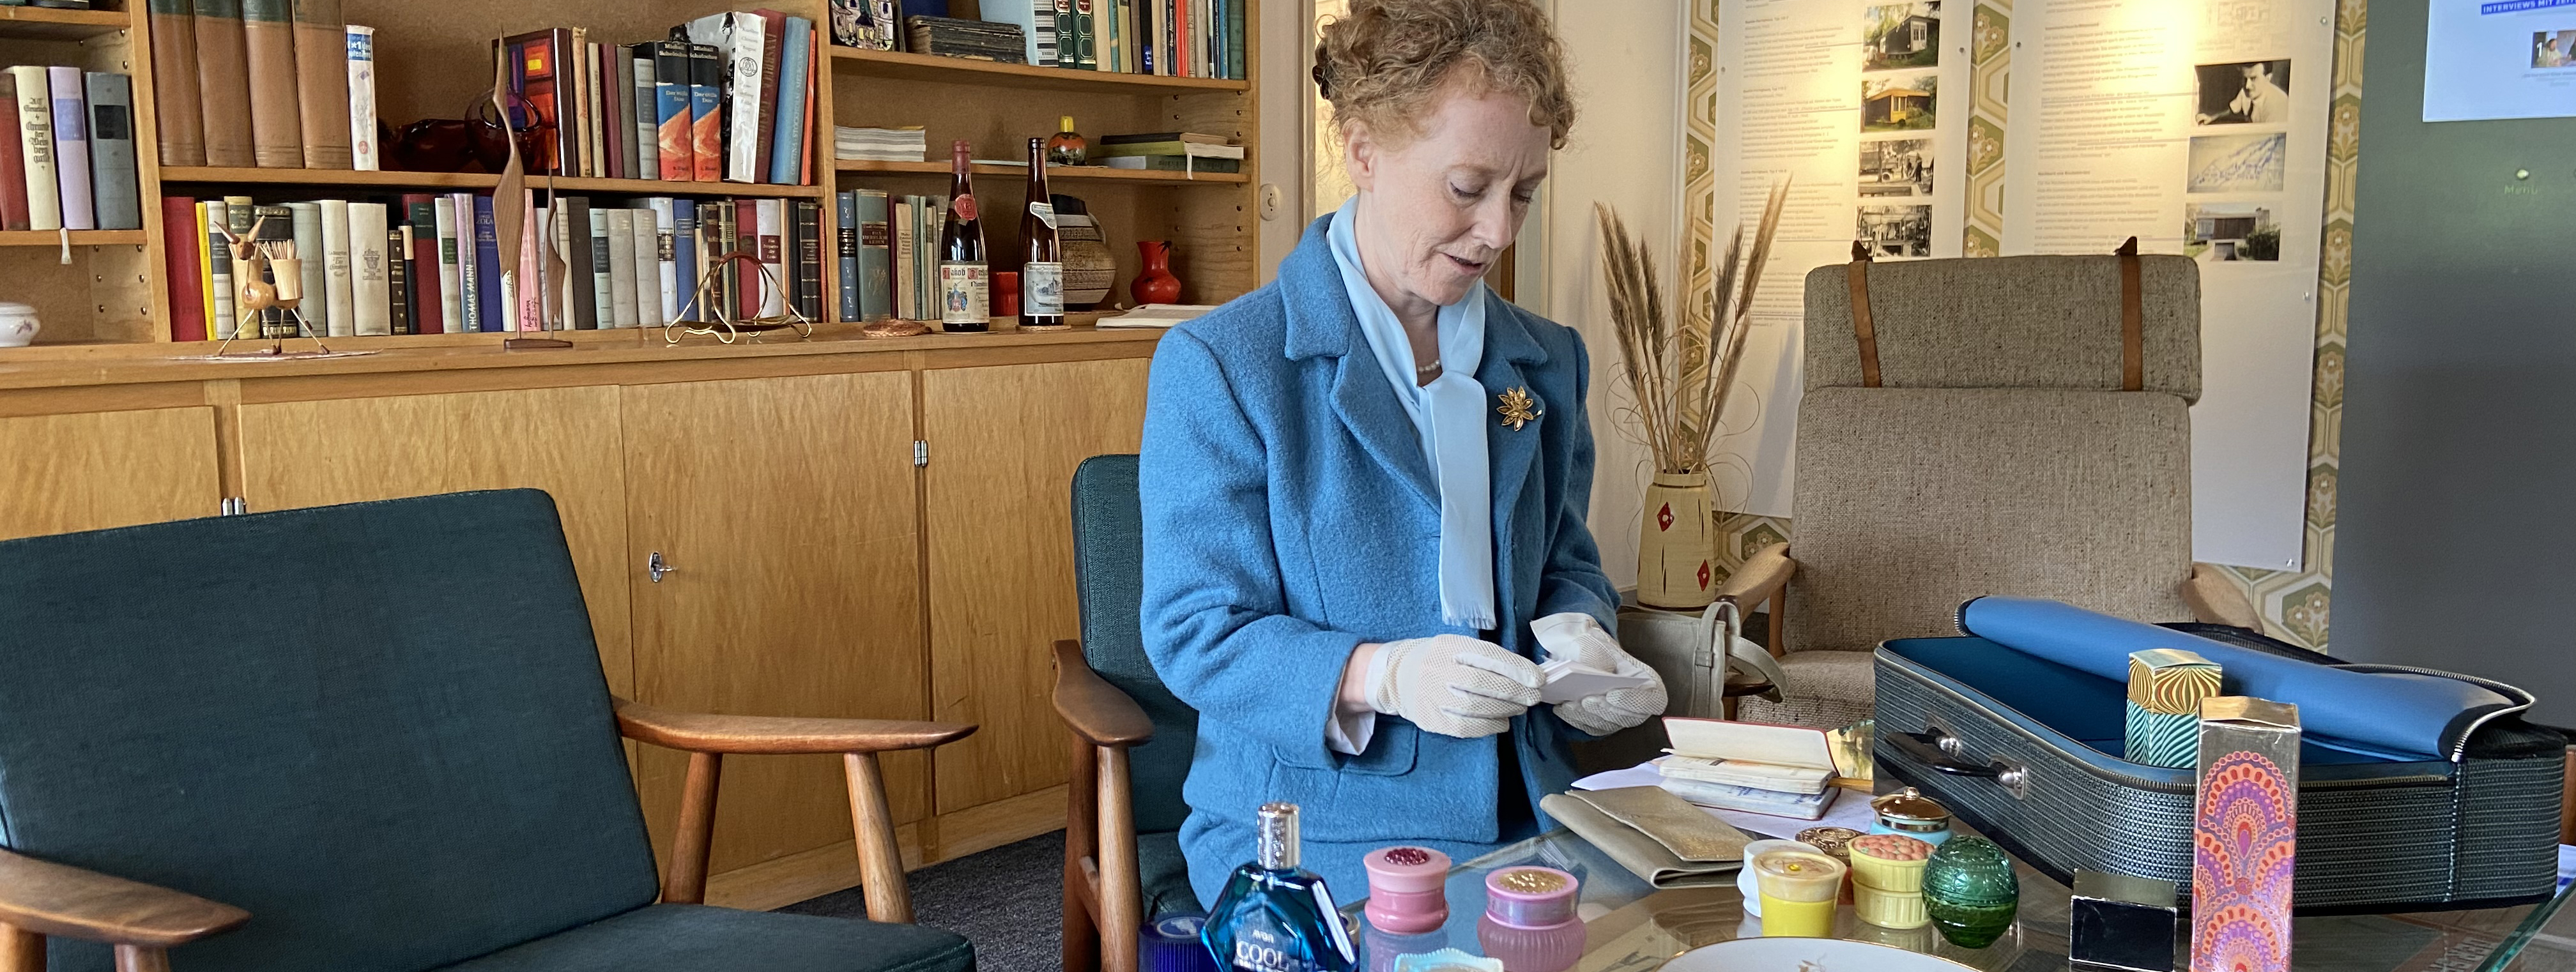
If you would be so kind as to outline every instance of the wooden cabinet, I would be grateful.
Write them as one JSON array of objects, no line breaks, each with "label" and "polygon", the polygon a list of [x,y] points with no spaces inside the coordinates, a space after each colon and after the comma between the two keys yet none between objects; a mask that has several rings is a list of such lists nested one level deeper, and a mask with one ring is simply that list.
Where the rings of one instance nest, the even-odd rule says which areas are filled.
[{"label": "wooden cabinet", "polygon": [[1075,466],[1092,455],[1137,451],[1144,411],[1147,359],[1116,359],[931,370],[923,373],[923,426],[931,457],[923,474],[928,535],[932,689],[937,719],[979,723],[977,734],[937,751],[937,811],[945,814],[1062,784],[1066,773],[1064,731],[1046,700],[1052,681],[1049,657],[1053,641],[1080,636],[1072,561],[1069,488]]},{"label": "wooden cabinet", "polygon": [[[255,512],[471,490],[527,487],[544,490],[556,500],[611,690],[624,695],[635,691],[624,572],[627,492],[619,443],[616,388],[594,386],[241,404],[239,408],[242,496]],[[422,565],[423,583],[479,584],[466,565]]]},{"label": "wooden cabinet", "polygon": [[[630,491],[627,565],[634,614],[637,690],[642,701],[682,710],[741,714],[928,719],[928,668],[923,650],[910,372],[879,372],[633,386],[622,389],[626,478]],[[711,870],[718,873],[850,841],[851,826],[840,762],[831,756],[736,756],[724,762]],[[647,747],[638,759],[639,788],[659,846],[667,846],[686,760],[682,754]],[[898,824],[917,821],[927,813],[925,759],[915,751],[885,758],[890,804]],[[669,570],[656,581],[646,566],[657,553]]]},{"label": "wooden cabinet", "polygon": [[215,515],[220,503],[214,412],[209,406],[101,412],[0,417],[0,457],[6,457],[5,479],[0,479],[0,540]]}]

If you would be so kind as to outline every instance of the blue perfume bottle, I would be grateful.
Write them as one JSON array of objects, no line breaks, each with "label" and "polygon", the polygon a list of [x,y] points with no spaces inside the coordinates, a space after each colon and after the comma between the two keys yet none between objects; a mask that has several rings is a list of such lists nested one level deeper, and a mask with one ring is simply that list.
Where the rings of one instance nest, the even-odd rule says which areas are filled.
[{"label": "blue perfume bottle", "polygon": [[1220,968],[1237,972],[1344,972],[1357,966],[1353,943],[1322,878],[1299,867],[1298,806],[1288,803],[1267,803],[1258,810],[1258,858],[1235,871],[1209,916],[1201,938]]}]

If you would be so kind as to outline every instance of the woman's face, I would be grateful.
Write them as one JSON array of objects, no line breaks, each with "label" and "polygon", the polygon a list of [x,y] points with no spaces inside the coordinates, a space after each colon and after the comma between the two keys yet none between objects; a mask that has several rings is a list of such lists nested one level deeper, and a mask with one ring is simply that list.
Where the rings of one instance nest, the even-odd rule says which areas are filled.
[{"label": "woman's face", "polygon": [[1346,132],[1349,173],[1361,196],[1362,215],[1356,228],[1370,281],[1402,316],[1458,302],[1513,241],[1549,162],[1551,130],[1530,121],[1528,101],[1504,94],[1474,95],[1454,86],[1422,123],[1419,137],[1391,143],[1355,120]]}]

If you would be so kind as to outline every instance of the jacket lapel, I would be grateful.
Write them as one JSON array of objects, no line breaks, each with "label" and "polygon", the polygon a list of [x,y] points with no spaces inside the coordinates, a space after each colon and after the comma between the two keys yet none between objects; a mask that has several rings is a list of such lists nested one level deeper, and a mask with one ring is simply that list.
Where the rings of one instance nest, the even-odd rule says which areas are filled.
[{"label": "jacket lapel", "polygon": [[1517,430],[1503,423],[1497,408],[1501,396],[1511,389],[1524,389],[1535,398],[1539,394],[1524,375],[1523,366],[1544,364],[1549,357],[1529,332],[1517,309],[1489,291],[1486,317],[1486,355],[1476,377],[1484,387],[1487,409],[1488,448],[1495,527],[1498,606],[1509,616],[1508,590],[1514,541],[1511,530],[1514,508],[1536,463],[1547,422],[1583,420],[1579,414],[1553,415],[1560,403],[1537,399],[1532,407],[1541,417]]},{"label": "jacket lapel", "polygon": [[1293,360],[1316,357],[1334,358],[1330,390],[1331,405],[1344,427],[1393,478],[1408,485],[1415,495],[1437,509],[1439,496],[1415,426],[1403,411],[1371,349],[1358,335],[1358,325],[1326,236],[1332,213],[1312,221],[1298,246],[1282,264],[1280,278],[1287,315],[1286,356]]}]

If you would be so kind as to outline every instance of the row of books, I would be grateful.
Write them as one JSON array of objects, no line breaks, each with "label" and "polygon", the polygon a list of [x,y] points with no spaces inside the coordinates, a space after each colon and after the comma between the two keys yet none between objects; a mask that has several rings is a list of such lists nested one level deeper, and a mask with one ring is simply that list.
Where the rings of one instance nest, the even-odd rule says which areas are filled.
[{"label": "row of books", "polygon": [[1186,77],[1246,79],[1246,0],[984,0],[980,9],[984,21],[1017,26],[1021,35],[1016,58],[991,49],[990,40],[967,27],[941,21],[948,12],[946,0],[829,0],[833,43],[863,49],[908,51],[1076,69]]},{"label": "row of books", "polygon": [[818,33],[809,19],[762,9],[709,15],[673,28],[670,39],[631,44],[595,43],[587,28],[559,28],[507,37],[499,42],[509,84],[535,116],[540,158],[524,160],[530,171],[557,175],[677,181],[813,184],[814,96],[823,66]]},{"label": "row of books", "polygon": [[340,0],[150,0],[150,11],[159,149],[164,165],[374,170],[380,166],[373,70],[373,28],[347,24]]},{"label": "row of books", "polygon": [[938,272],[939,250],[949,197],[938,195],[892,195],[882,190],[853,190],[838,194],[841,238],[838,242],[843,281],[855,281],[857,285],[842,287],[839,310],[847,320],[876,320],[888,317],[940,321]]},{"label": "row of books", "polygon": [[117,73],[85,72],[78,67],[19,65],[0,71],[0,105],[5,105],[10,119],[0,123],[0,229],[37,231],[141,228],[129,76]]},{"label": "row of books", "polygon": [[1087,154],[1106,167],[1193,173],[1240,173],[1245,149],[1222,136],[1185,132],[1160,132],[1104,136]]},{"label": "row of books", "polygon": [[[459,193],[260,204],[245,195],[202,200],[174,196],[163,199],[175,341],[296,335],[296,324],[282,311],[270,311],[244,329],[234,301],[240,284],[222,226],[236,237],[283,243],[302,294],[300,309],[315,333],[332,336],[528,331],[658,326],[680,320],[783,315],[791,305],[813,320],[824,316],[820,204],[814,200],[649,198],[613,200],[563,195],[527,211],[515,267],[505,267],[491,194]],[[271,261],[272,284],[281,262]]]}]

